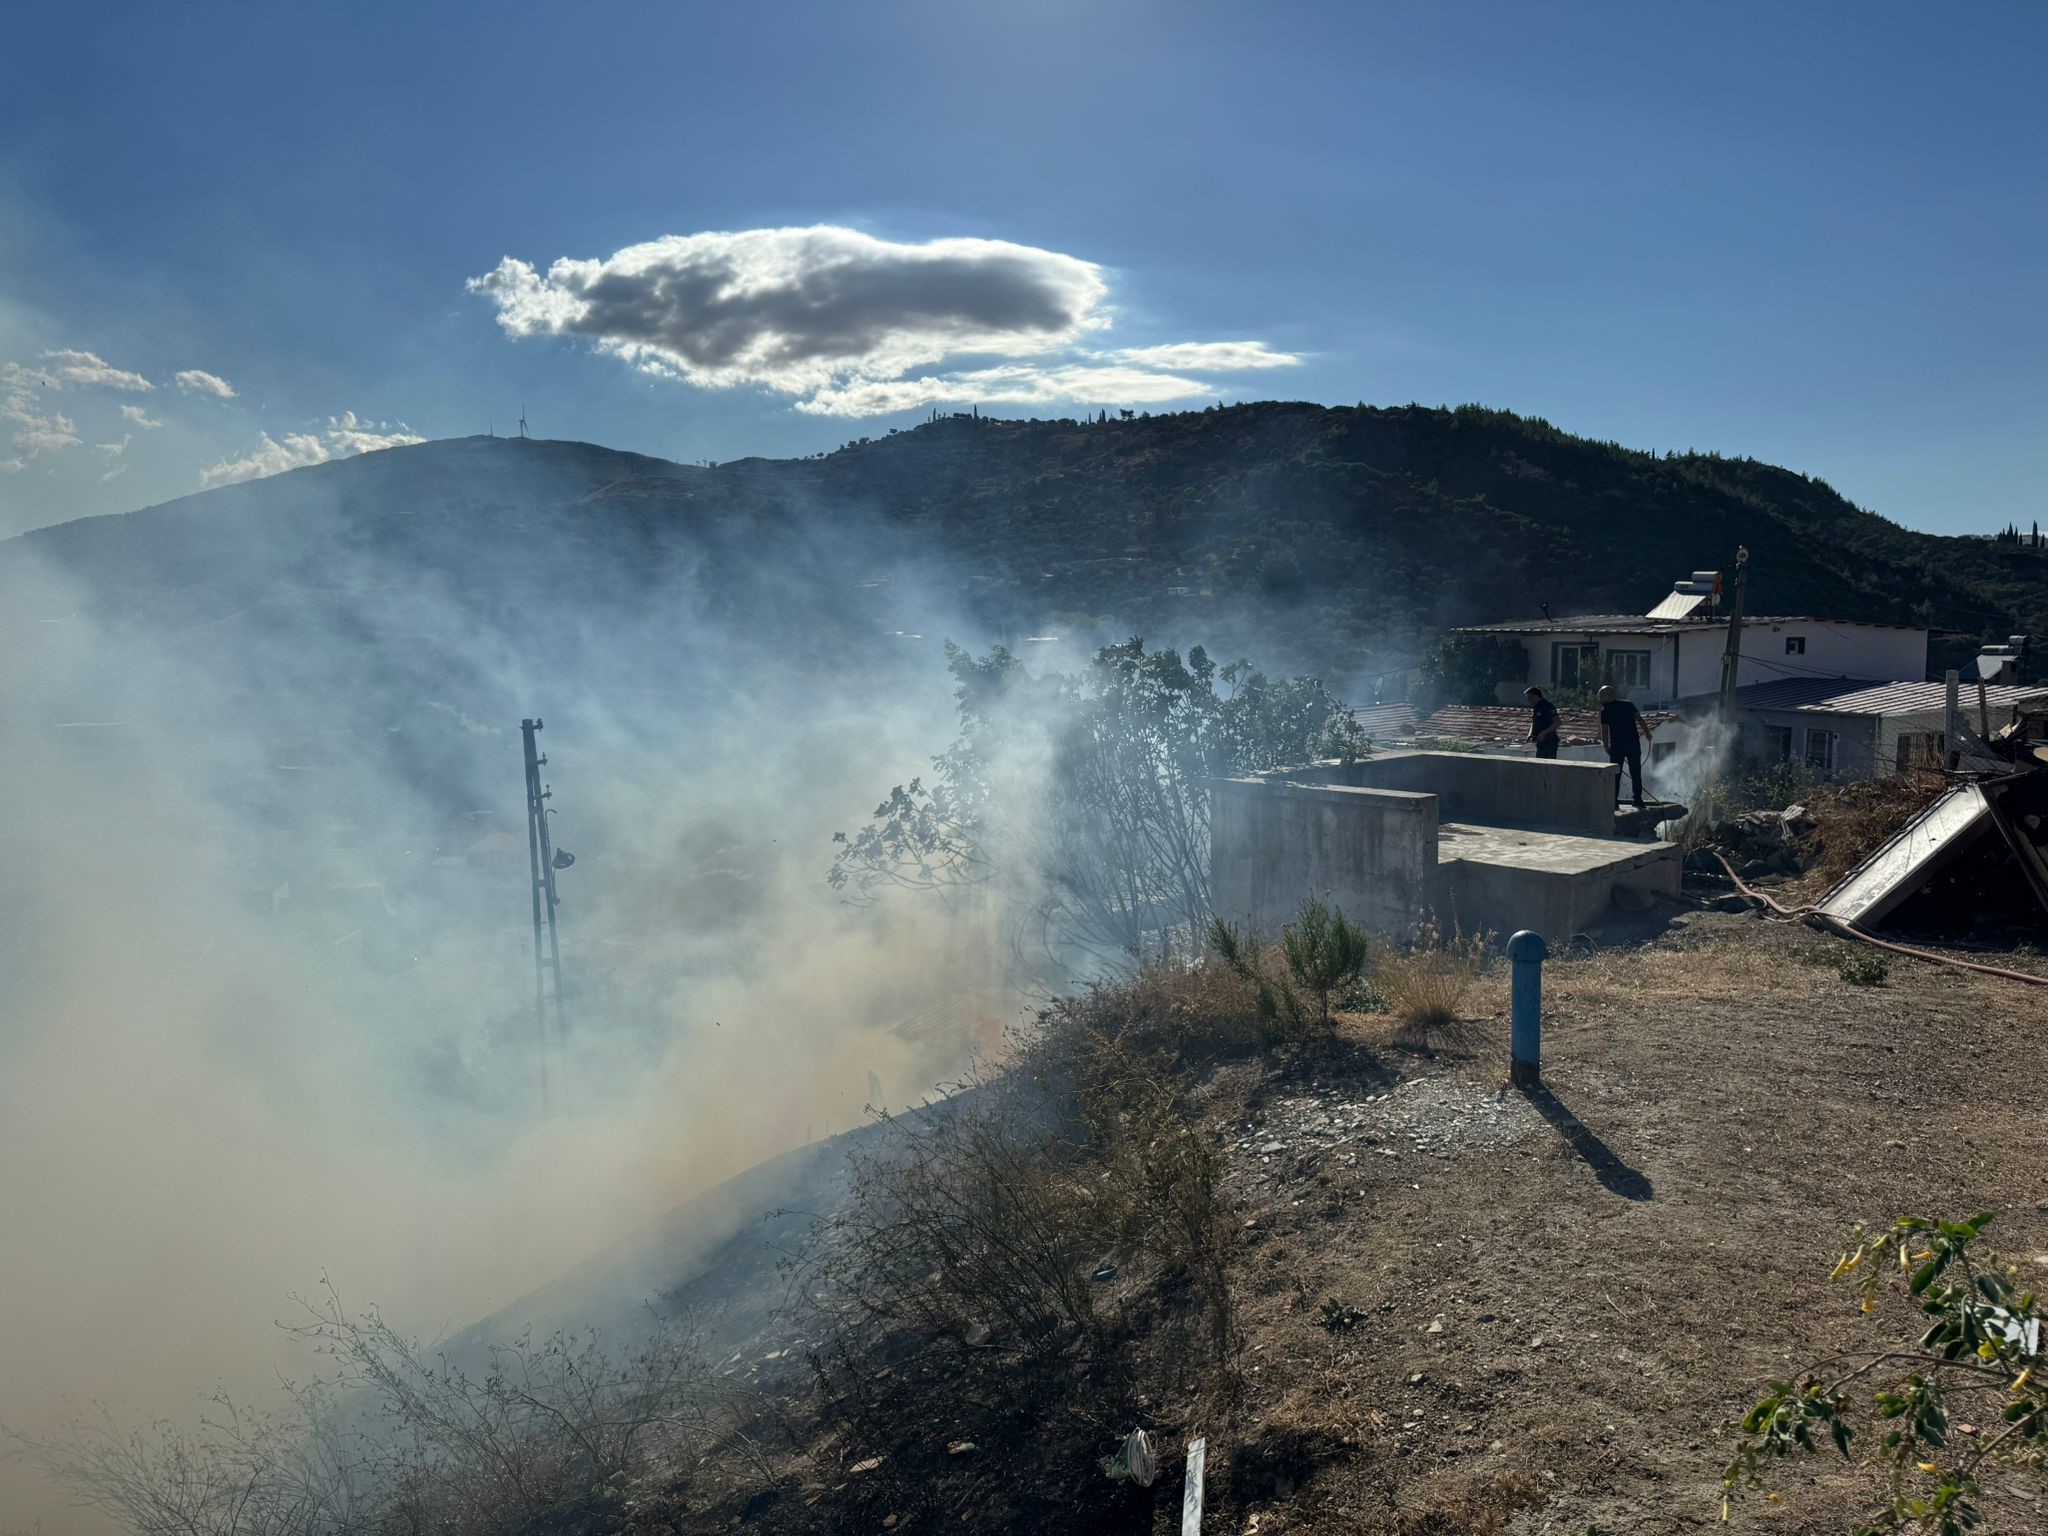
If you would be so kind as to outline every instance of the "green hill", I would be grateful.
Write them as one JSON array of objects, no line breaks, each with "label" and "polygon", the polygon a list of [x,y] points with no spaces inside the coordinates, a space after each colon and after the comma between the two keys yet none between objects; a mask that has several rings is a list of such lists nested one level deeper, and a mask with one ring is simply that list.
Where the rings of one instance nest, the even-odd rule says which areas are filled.
[{"label": "green hill", "polygon": [[[403,610],[407,593],[448,599],[464,628],[499,624],[523,634],[629,625],[673,603],[769,645],[774,633],[850,646],[848,657],[898,631],[989,639],[1056,631],[1083,643],[1141,633],[1162,643],[1200,643],[1347,681],[1407,655],[1448,624],[1579,611],[1644,611],[1688,570],[1728,565],[1738,543],[1752,551],[1751,611],[1926,622],[1954,631],[1944,654],[2048,624],[2048,560],[2025,549],[1915,533],[1849,503],[1820,480],[1753,460],[1640,453],[1497,411],[1264,403],[1103,423],[949,417],[809,459],[687,467],[582,444],[476,438],[404,447],[202,494],[130,515],[62,524],[0,544],[0,581],[34,554],[77,575],[106,615],[150,633],[225,624],[242,645],[343,632],[365,647],[416,627]],[[411,671],[433,665],[431,637],[413,635],[386,660]]]}]

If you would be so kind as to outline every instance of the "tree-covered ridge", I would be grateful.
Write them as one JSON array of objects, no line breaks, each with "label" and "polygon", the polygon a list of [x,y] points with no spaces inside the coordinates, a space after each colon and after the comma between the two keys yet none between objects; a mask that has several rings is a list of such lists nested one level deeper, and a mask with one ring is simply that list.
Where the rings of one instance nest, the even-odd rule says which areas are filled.
[{"label": "tree-covered ridge", "polygon": [[469,599],[492,608],[575,599],[577,624],[608,603],[692,583],[708,608],[754,622],[764,602],[799,626],[834,620],[906,630],[974,624],[993,639],[1055,632],[1089,650],[1139,633],[1168,646],[1201,642],[1358,691],[1379,668],[1406,664],[1449,625],[1580,612],[1643,613],[1693,568],[1728,567],[1739,544],[1752,552],[1749,611],[1930,624],[1957,633],[1937,647],[1936,664],[1955,664],[1981,640],[2048,629],[2048,560],[2026,540],[1937,537],[1908,530],[1845,499],[1822,480],[1750,459],[1646,452],[1572,436],[1543,421],[1485,408],[1341,407],[1269,402],[1127,419],[1014,420],[952,415],[806,459],[681,466],[586,445],[483,438],[421,444],[216,491],[124,517],[82,520],[8,542],[58,559],[140,615],[159,609],[184,623],[304,589],[334,600],[335,571],[440,572]]}]

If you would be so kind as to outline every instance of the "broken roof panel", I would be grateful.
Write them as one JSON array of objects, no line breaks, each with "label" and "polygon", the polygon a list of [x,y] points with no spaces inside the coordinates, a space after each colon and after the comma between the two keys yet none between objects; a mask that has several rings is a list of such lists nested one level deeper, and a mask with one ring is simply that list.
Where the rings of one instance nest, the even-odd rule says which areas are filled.
[{"label": "broken roof panel", "polygon": [[1971,783],[1955,787],[1926,805],[1831,889],[1816,906],[1818,911],[1865,930],[1877,925],[1945,866],[1994,827],[1991,803],[1978,785]]}]

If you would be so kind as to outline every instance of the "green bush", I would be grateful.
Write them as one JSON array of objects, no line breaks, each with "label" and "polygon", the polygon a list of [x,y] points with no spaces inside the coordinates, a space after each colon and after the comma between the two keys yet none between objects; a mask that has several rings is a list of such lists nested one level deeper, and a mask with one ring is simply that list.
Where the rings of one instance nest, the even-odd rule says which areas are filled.
[{"label": "green bush", "polygon": [[1284,926],[1279,952],[1283,965],[1277,975],[1267,963],[1267,950],[1254,935],[1243,935],[1220,919],[1211,920],[1210,946],[1227,968],[1256,987],[1256,1009],[1262,1032],[1272,1039],[1301,1039],[1312,1026],[1328,1028],[1332,1017],[1332,997],[1342,996],[1361,979],[1371,955],[1369,937],[1338,910],[1313,897],[1305,898],[1295,921]]},{"label": "green bush", "polygon": [[1882,952],[1861,948],[1844,951],[1836,960],[1836,968],[1844,981],[1856,986],[1875,987],[1886,985],[1889,975],[1889,959]]}]

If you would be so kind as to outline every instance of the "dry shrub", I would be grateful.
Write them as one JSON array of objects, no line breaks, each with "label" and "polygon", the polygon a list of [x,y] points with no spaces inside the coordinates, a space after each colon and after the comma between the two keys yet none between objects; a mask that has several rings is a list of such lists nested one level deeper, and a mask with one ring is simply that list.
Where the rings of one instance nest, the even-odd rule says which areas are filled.
[{"label": "dry shrub", "polygon": [[314,1346],[330,1365],[326,1376],[287,1385],[282,1407],[265,1413],[217,1393],[196,1428],[163,1422],[125,1430],[106,1415],[79,1418],[60,1436],[25,1443],[61,1485],[138,1536],[489,1536],[576,1527],[615,1510],[630,1479],[723,1434],[722,1395],[712,1389],[686,1333],[658,1329],[637,1345],[613,1350],[590,1331],[490,1345],[468,1361],[421,1348],[372,1313],[349,1314],[331,1288],[285,1331]]},{"label": "dry shrub", "polygon": [[[1142,1028],[1118,1038],[1093,1028],[1087,1016],[1121,1011],[1102,988],[1087,1009],[1049,1012],[1043,1033],[1006,1070],[919,1114],[897,1120],[876,1150],[856,1156],[850,1200],[822,1229],[809,1262],[825,1294],[862,1321],[931,1340],[978,1344],[992,1338],[1017,1357],[1107,1346],[1111,1331],[1104,1298],[1132,1299],[1132,1287],[1107,1288],[1093,1277],[1099,1260],[1113,1254],[1122,1268],[1149,1262],[1155,1280],[1188,1281],[1219,1364],[1230,1346],[1231,1308],[1221,1260],[1226,1229],[1222,1153],[1196,1126],[1186,1104],[1188,1078],[1168,1054],[1144,1049]],[[1138,1022],[1155,1028],[1161,1020],[1142,1011]]]},{"label": "dry shrub", "polygon": [[[1100,1455],[1134,1424],[1183,1427],[1234,1381],[1235,1314],[1225,1266],[1234,1226],[1223,1190],[1224,1156],[1193,1112],[1191,1076],[1163,1040],[1210,1038],[1247,1017],[1244,991],[1199,971],[1160,971],[1052,1008],[1007,1064],[942,1103],[894,1120],[854,1166],[849,1196],[798,1264],[825,1316],[827,1344],[811,1356],[839,1456],[868,1470],[820,1489],[833,1504],[814,1528],[868,1527],[890,1515],[957,1521],[961,1507],[983,1509],[993,1528],[1072,1528],[1070,1469]],[[953,1442],[1022,1447],[1061,1473],[1042,1478],[1011,1471],[989,1482],[994,1464],[946,1453]],[[1089,1505],[1122,1496],[1090,1490]],[[1150,1491],[1123,1490],[1141,1504]]]},{"label": "dry shrub", "polygon": [[1491,934],[1463,935],[1455,928],[1446,936],[1433,919],[1424,922],[1406,949],[1385,951],[1379,958],[1373,975],[1392,1013],[1405,1027],[1424,1029],[1451,1023],[1473,982],[1486,968],[1490,958]]},{"label": "dry shrub", "polygon": [[1167,1054],[1185,1063],[1226,1058],[1255,1051],[1262,1042],[1253,988],[1223,965],[1210,963],[1184,964],[1175,962],[1147,966],[1128,979],[1094,985],[1078,995],[1058,999],[1040,1016],[1037,1036],[1023,1045],[1027,1051],[1053,1039],[1079,1040],[1092,1034],[1127,1048]]},{"label": "dry shrub", "polygon": [[1814,860],[1811,874],[1831,886],[1842,878],[1946,788],[1941,773],[1917,771],[1873,780],[1825,786],[1814,790],[1805,801],[1806,814],[1816,824],[1809,845]]}]

